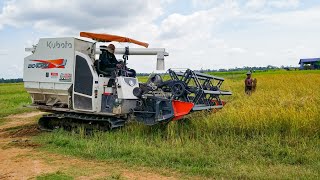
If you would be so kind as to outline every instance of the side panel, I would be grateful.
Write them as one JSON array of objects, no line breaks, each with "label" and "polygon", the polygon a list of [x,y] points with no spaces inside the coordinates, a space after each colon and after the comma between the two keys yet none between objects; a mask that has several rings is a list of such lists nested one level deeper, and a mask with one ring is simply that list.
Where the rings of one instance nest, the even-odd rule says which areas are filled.
[{"label": "side panel", "polygon": [[72,85],[74,64],[74,38],[43,38],[45,39],[40,39],[38,43],[34,53],[24,58],[24,69],[23,73],[24,85],[27,91],[31,96],[34,103],[39,103],[48,105],[52,106],[56,104],[60,104],[69,105],[69,90]]},{"label": "side panel", "polygon": [[69,83],[71,84],[73,76],[74,58],[74,38],[43,38],[45,39],[40,39],[35,51],[33,55],[27,56],[24,60],[24,73],[23,77],[25,82],[42,82],[65,83]]},{"label": "side panel", "polygon": [[82,53],[76,51],[75,56],[75,68],[74,72],[75,76],[74,78],[73,95],[73,107],[75,110],[84,111],[88,111],[92,112],[97,110],[96,107],[97,96],[95,94],[95,90],[97,93],[98,89],[98,77],[96,73],[93,69],[93,65],[92,61],[89,57],[89,56]]},{"label": "side panel", "polygon": [[74,105],[75,109],[82,110],[92,110],[92,97],[88,97],[76,94],[74,94]]},{"label": "side panel", "polygon": [[121,77],[117,77],[116,82],[117,86],[117,90],[118,98],[123,99],[129,99],[133,100],[138,99],[137,97],[133,95],[133,89],[137,87],[139,87],[138,79],[137,78],[127,77],[119,76]]}]

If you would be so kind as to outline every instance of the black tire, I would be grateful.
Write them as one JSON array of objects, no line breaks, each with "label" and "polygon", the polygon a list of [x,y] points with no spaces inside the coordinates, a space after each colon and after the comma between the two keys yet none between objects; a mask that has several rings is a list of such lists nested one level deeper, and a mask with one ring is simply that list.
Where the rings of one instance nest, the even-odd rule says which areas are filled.
[{"label": "black tire", "polygon": [[180,97],[185,94],[186,87],[185,86],[182,82],[175,82],[171,87],[171,92],[174,97]]}]

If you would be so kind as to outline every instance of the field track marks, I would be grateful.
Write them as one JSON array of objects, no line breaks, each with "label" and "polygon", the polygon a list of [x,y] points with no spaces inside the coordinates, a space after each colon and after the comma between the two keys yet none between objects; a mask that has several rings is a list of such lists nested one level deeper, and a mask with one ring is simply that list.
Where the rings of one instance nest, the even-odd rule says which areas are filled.
[{"label": "field track marks", "polygon": [[31,112],[25,113],[20,114],[10,115],[4,118],[13,119],[20,119],[32,117],[44,114],[44,112],[36,111],[35,112]]},{"label": "field track marks", "polygon": [[34,178],[39,175],[49,173],[53,173],[58,171],[62,172],[66,172],[68,174],[78,174],[75,179],[97,179],[111,176],[115,175],[119,175],[127,179],[172,179],[176,179],[173,177],[169,177],[150,172],[126,169],[118,164],[109,163],[90,160],[84,160],[67,156],[60,155],[51,153],[49,154],[29,148],[10,147],[12,148],[7,148],[0,151],[0,178],[9,179],[25,179]]},{"label": "field track marks", "polygon": [[120,163],[92,160],[87,160],[53,153],[49,153],[40,149],[41,145],[34,142],[31,137],[38,135],[43,132],[38,130],[36,121],[38,116],[44,113],[40,112],[34,112],[17,115],[13,115],[5,117],[6,121],[3,125],[0,125],[0,179],[34,179],[38,176],[43,174],[61,172],[75,177],[75,179],[97,179],[115,177],[120,177],[124,179],[176,179],[172,172],[166,173],[164,175],[147,168],[139,167],[130,168],[129,166],[125,166]]},{"label": "field track marks", "polygon": [[4,124],[0,125],[0,133],[6,129],[11,128],[27,125],[34,124],[37,120],[34,118],[37,116],[39,116],[40,119],[40,116],[44,114],[44,112],[34,111],[36,112],[21,113],[23,114],[10,115],[6,117],[4,117],[5,121]]}]

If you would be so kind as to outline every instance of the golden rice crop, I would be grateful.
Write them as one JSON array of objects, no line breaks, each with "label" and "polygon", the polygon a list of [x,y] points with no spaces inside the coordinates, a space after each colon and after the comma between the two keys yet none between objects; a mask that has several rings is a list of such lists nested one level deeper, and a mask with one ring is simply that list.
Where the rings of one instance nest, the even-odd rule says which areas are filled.
[{"label": "golden rice crop", "polygon": [[[228,102],[224,108],[215,113],[202,112],[191,116],[193,129],[198,133],[223,133],[227,132],[236,133],[270,133],[275,132],[279,133],[293,134],[297,133],[307,135],[319,133],[320,127],[320,112],[319,108],[320,100],[320,74],[303,74],[290,73],[286,74],[260,74],[255,76],[258,80],[257,91],[250,96],[244,94],[244,80],[238,80],[226,79],[223,89],[227,89],[233,91],[233,96],[224,98]],[[174,131],[176,124],[172,124],[171,131]]]}]

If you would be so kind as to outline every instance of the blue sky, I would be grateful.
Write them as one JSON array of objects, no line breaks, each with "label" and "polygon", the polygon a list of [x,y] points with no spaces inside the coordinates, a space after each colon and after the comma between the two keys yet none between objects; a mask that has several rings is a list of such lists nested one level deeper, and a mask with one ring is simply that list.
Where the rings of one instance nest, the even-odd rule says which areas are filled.
[{"label": "blue sky", "polygon": [[[78,36],[80,31],[86,31],[106,33],[128,36],[149,43],[151,47],[164,47],[171,54],[166,60],[166,68],[216,69],[249,66],[283,65],[296,66],[300,58],[320,57],[319,47],[320,37],[320,1],[314,0],[303,1],[299,0],[192,0],[185,1],[181,0],[165,0],[151,1],[137,0],[133,2],[126,0],[111,1],[57,0],[53,1],[41,0],[0,0],[0,78],[13,78],[22,77],[23,58],[29,54],[23,49],[37,43],[39,38],[46,37],[53,37]],[[130,57],[129,66],[134,68],[139,72],[151,72],[155,70],[155,57],[144,57]],[[123,47],[127,44],[114,43],[118,47]]]}]

